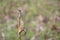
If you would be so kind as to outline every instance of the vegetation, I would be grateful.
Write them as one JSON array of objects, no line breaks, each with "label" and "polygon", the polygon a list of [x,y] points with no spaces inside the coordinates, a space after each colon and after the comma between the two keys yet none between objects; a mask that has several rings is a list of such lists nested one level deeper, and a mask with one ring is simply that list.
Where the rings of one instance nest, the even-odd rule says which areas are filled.
[{"label": "vegetation", "polygon": [[[55,31],[51,31],[51,28],[49,28],[53,25],[54,25],[59,28],[60,26],[60,0],[0,0],[0,40],[18,40],[18,34],[17,25],[16,27],[17,24],[17,20],[19,19],[17,19],[19,15],[20,12],[18,11],[21,10],[22,14],[21,12],[21,16],[23,23],[20,24],[23,24],[24,22],[24,25],[22,25],[25,30],[26,30],[26,34],[25,35],[23,31],[21,35],[21,40],[34,40],[34,39],[31,38],[35,37],[36,34],[38,34],[35,40],[55,40],[60,40],[60,28],[59,30],[57,29],[58,30],[52,29]],[[41,31],[38,27],[39,31],[39,32],[36,31],[37,27],[37,26],[39,23],[41,21],[39,16],[42,15],[43,17],[42,18],[44,21],[44,17],[46,17],[45,20],[46,18],[47,22],[43,22],[44,24],[43,23],[44,29],[44,31]],[[57,20],[53,18],[58,17],[58,20]]]}]

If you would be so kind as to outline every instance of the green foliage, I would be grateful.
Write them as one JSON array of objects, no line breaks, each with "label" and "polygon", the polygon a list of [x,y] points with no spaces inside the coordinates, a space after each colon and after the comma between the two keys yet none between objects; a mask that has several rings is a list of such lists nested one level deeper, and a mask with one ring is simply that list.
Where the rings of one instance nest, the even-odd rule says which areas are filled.
[{"label": "green foliage", "polygon": [[[23,25],[29,29],[27,33],[27,36],[29,40],[34,35],[33,31],[31,30],[30,29],[34,29],[35,28],[37,23],[34,24],[30,23],[30,20],[33,18],[33,19],[36,18],[36,15],[42,14],[43,15],[47,16],[47,17],[51,17],[53,13],[53,11],[55,11],[59,9],[57,5],[58,0],[13,0],[14,3],[13,4],[12,8],[11,9],[9,9],[11,11],[11,10],[17,9],[19,7],[23,6],[24,4],[27,4],[29,8],[28,8],[28,13],[26,14],[26,16],[24,16],[24,20],[26,20],[24,21],[26,23]],[[17,40],[18,38],[17,38],[17,28],[12,28],[11,30],[8,30],[6,29],[4,30],[4,32],[6,36],[6,40]],[[6,11],[5,10],[6,7],[9,8],[11,6],[11,2],[12,0],[0,0],[0,14],[3,14],[4,15],[6,14]],[[44,40],[44,36],[47,35],[47,39],[46,40],[50,37],[50,35],[52,35],[51,30],[48,28],[48,24],[46,24],[46,30],[48,30],[48,32],[45,31],[44,32],[40,32],[40,34],[39,37],[37,38],[37,40]],[[5,28],[10,25],[13,24],[14,21],[12,20],[7,23],[5,23],[0,25],[0,28],[4,29]],[[56,35],[55,33],[54,38],[55,40],[60,40],[60,34],[59,35]],[[56,23],[57,26],[60,26],[60,23],[59,22],[58,23]],[[52,2],[52,1],[55,3],[49,4],[47,2]],[[2,17],[0,17],[0,20],[3,20],[3,18]],[[22,40],[23,40],[23,37],[22,37]],[[30,28],[30,27],[32,27]],[[46,34],[46,33],[48,33]],[[9,13],[8,13],[9,14]],[[59,14],[60,14],[60,13]],[[11,14],[12,15],[12,14]],[[29,21],[29,22],[28,21]],[[48,35],[47,34],[48,34]],[[57,37],[57,38],[56,38]]]}]

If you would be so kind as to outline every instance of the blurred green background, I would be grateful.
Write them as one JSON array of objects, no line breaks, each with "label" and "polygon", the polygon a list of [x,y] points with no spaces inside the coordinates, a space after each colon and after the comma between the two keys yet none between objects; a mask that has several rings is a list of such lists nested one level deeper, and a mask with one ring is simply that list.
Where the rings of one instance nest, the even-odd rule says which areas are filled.
[{"label": "blurred green background", "polygon": [[[55,14],[53,13],[58,13],[56,14],[60,15],[60,0],[0,0],[0,40],[18,40],[17,33],[17,27],[15,25],[12,27],[8,27],[10,26],[16,22],[17,21],[17,17],[19,12],[18,13],[18,9],[22,9],[22,19],[24,23],[24,27],[28,30],[27,33],[27,40],[30,40],[31,38],[34,34],[35,33],[31,30],[34,29],[35,29],[37,22],[38,21],[37,18],[38,15],[42,15],[48,17],[49,18]],[[47,34],[46,32],[41,32],[38,38],[35,39],[40,40],[45,40],[44,38],[44,35]],[[56,35],[56,32],[53,36],[54,40],[60,40],[60,34],[58,35]],[[52,32],[48,29],[50,28],[46,29],[48,30],[48,33],[47,38],[46,40],[49,40],[48,39],[50,36]],[[58,22],[54,24],[58,25],[56,26],[60,26],[60,23]],[[24,40],[24,37],[22,32],[22,40]],[[6,16],[8,16],[7,20],[6,18],[5,20]],[[48,27],[47,23],[46,26],[47,27]],[[3,38],[2,36],[3,34]],[[51,23],[52,23],[52,22],[51,21]]]}]

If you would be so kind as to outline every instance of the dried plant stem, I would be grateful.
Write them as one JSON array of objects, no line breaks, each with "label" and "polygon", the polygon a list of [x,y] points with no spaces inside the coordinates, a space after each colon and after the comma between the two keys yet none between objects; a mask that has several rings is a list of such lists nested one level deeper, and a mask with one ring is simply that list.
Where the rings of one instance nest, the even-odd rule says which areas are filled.
[{"label": "dried plant stem", "polygon": [[20,14],[19,12],[18,19],[18,40],[21,40],[21,34],[23,30],[22,31],[21,20]]}]

